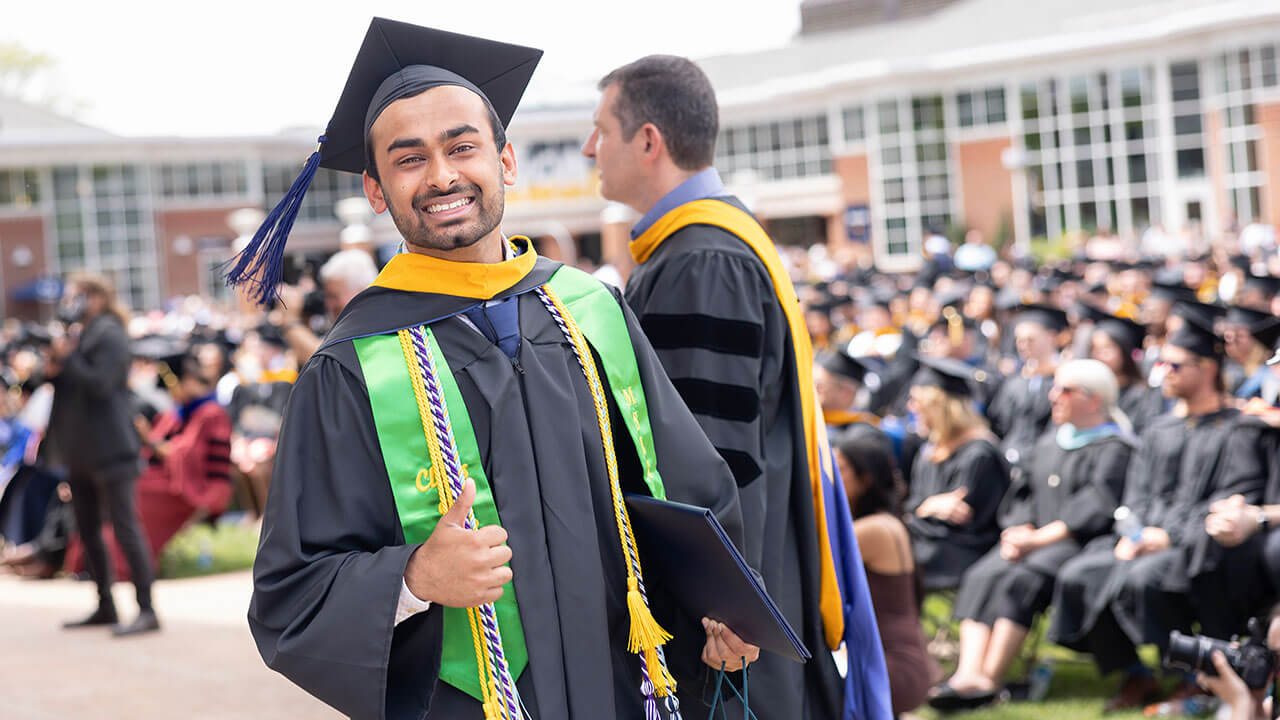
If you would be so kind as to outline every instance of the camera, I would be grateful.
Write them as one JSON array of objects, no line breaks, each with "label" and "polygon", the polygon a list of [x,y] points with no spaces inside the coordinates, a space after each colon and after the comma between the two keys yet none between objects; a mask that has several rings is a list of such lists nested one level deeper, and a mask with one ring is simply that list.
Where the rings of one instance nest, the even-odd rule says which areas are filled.
[{"label": "camera", "polygon": [[1197,635],[1187,636],[1175,630],[1171,632],[1165,663],[1167,668],[1184,672],[1201,672],[1211,676],[1217,675],[1212,659],[1213,651],[1221,651],[1231,667],[1251,689],[1261,689],[1266,687],[1277,666],[1277,655],[1266,646],[1266,626],[1256,617],[1248,622],[1250,637],[1237,645],[1224,641]]}]

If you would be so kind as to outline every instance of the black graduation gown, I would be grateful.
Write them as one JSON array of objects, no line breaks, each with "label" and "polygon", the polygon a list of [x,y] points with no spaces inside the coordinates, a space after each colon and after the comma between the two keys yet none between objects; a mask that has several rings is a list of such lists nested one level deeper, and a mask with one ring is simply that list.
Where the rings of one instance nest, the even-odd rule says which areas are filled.
[{"label": "black graduation gown", "polygon": [[[838,716],[843,696],[842,680],[826,646],[819,608],[820,586],[818,531],[816,527],[789,327],[766,267],[744,241],[719,227],[691,224],[671,234],[631,273],[625,295],[671,380],[714,446],[726,460],[738,483],[746,541],[745,559],[760,572],[774,600],[814,656],[804,666],[765,652],[750,671],[751,709],[761,718],[825,718]],[[743,208],[735,198],[723,200]]]},{"label": "black graduation gown", "polygon": [[[994,445],[982,438],[963,444],[941,463],[930,461],[931,448],[926,445],[916,457],[910,494],[905,505],[913,551],[925,591],[958,587],[965,571],[995,545],[999,538],[1000,529],[997,523],[997,512],[1009,485],[1009,470]],[[972,509],[972,519],[967,525],[959,526],[934,518],[922,518],[915,515],[915,510],[929,497],[954,490],[962,486],[968,489],[965,501]]]},{"label": "black graduation gown", "polygon": [[[1275,575],[1276,564],[1267,562],[1268,539],[1275,546],[1276,533],[1256,534],[1237,547],[1223,548],[1200,527],[1189,542],[1188,572],[1193,600],[1200,609],[1202,633],[1223,639],[1246,632],[1248,618],[1265,611],[1266,604],[1280,588]],[[1225,475],[1216,496],[1222,498],[1240,493],[1248,504],[1280,504],[1280,430],[1267,426],[1255,418],[1242,416],[1239,427],[1233,435],[1224,466]]]},{"label": "black graduation gown", "polygon": [[1132,424],[1133,432],[1139,436],[1150,424],[1157,417],[1165,413],[1168,404],[1160,388],[1153,388],[1144,381],[1133,382],[1121,389],[1117,404],[1120,410],[1124,412]]},{"label": "black graduation gown", "polygon": [[[1141,437],[1141,447],[1128,467],[1123,504],[1136,512],[1144,526],[1162,528],[1169,534],[1172,548],[1122,563],[1113,557],[1117,537],[1109,534],[1097,538],[1060,569],[1053,599],[1055,613],[1049,636],[1052,641],[1076,649],[1097,652],[1099,640],[1086,638],[1106,611],[1116,622],[1107,621],[1104,634],[1122,630],[1125,636],[1106,639],[1106,643],[1138,644],[1155,643],[1163,647],[1171,629],[1185,628],[1191,617],[1187,599],[1186,544],[1202,526],[1209,503],[1219,495],[1220,469],[1236,445],[1228,446],[1239,413],[1231,408],[1188,419],[1167,414],[1156,419]],[[1097,657],[1105,670],[1107,658]]]},{"label": "black graduation gown", "polygon": [[1052,594],[1053,579],[1061,566],[1093,538],[1110,531],[1113,513],[1123,493],[1126,471],[1135,448],[1135,441],[1123,436],[1104,437],[1077,449],[1065,450],[1058,445],[1054,431],[1046,432],[1036,445],[1028,473],[1010,491],[1001,510],[1000,525],[1006,527],[1027,524],[1040,528],[1057,521],[1065,522],[1071,534],[1069,538],[1034,551],[1016,563],[1002,559],[998,544],[965,573],[955,604],[955,617],[976,620],[988,625],[1003,617],[1028,628],[1035,615],[1047,606]]},{"label": "black graduation gown", "polygon": [[1011,465],[1022,466],[1028,460],[1027,456],[1039,438],[1050,425],[1051,413],[1049,391],[1053,383],[1053,376],[1035,376],[1028,378],[1017,374],[1005,380],[992,400],[987,412],[992,431],[1001,438],[1000,450]]},{"label": "black graduation gown", "polygon": [[[531,288],[544,283],[559,264],[540,258],[531,273],[499,297],[519,294],[520,365],[453,314],[479,301],[373,287],[351,301],[323,346],[302,369],[286,411],[254,571],[254,592],[248,616],[251,629],[266,663],[318,698],[353,718],[482,718],[480,703],[436,679],[441,656],[442,622],[439,606],[393,625],[405,566],[416,546],[405,544],[375,430],[365,382],[351,339],[429,321],[463,395],[513,556],[514,584],[530,660],[516,683],[533,718],[642,718],[638,660],[626,650],[625,575],[592,400],[573,351]],[[741,516],[731,475],[665,376],[633,316],[624,308],[649,408],[659,466],[669,499],[712,508],[735,542],[741,540]],[[703,677],[699,656],[706,637],[696,619],[678,617],[660,587],[649,587],[655,613],[676,636],[666,654],[681,686],[700,689]],[[615,407],[611,409],[624,491],[643,491],[634,450]]]}]

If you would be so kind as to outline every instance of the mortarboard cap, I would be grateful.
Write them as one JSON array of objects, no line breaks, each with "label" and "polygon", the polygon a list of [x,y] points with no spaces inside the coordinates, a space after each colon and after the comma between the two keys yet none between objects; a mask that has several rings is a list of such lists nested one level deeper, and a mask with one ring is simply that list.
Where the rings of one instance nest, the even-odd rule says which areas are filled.
[{"label": "mortarboard cap", "polygon": [[1273,317],[1270,313],[1248,307],[1237,305],[1228,306],[1225,316],[1226,322],[1235,325],[1239,325],[1250,327]]},{"label": "mortarboard cap", "polygon": [[1143,347],[1143,342],[1147,333],[1146,327],[1131,319],[1112,315],[1087,303],[1077,303],[1082,319],[1087,319],[1093,322],[1097,331],[1103,332],[1110,337],[1125,350],[1130,353]]},{"label": "mortarboard cap", "polygon": [[285,196],[270,213],[249,244],[235,259],[226,276],[229,285],[249,285],[253,299],[266,306],[277,297],[276,289],[280,281],[285,243],[304,196],[318,167],[353,173],[363,172],[366,164],[365,148],[368,131],[380,113],[393,102],[442,85],[462,86],[480,95],[505,127],[510,121],[543,51],[374,17],[357,54],[341,96],[317,148]]},{"label": "mortarboard cap", "polygon": [[1197,300],[1195,292],[1180,281],[1168,281],[1154,280],[1150,291],[1152,296],[1163,299],[1172,303]]},{"label": "mortarboard cap", "polygon": [[1192,300],[1180,300],[1175,305],[1172,312],[1185,319],[1194,317],[1200,324],[1209,328],[1213,328],[1217,321],[1227,315],[1227,308],[1222,305],[1204,303]]},{"label": "mortarboard cap", "polygon": [[1270,316],[1254,324],[1249,327],[1250,334],[1261,344],[1265,347],[1271,349],[1275,348],[1280,341],[1280,317]]},{"label": "mortarboard cap", "polygon": [[1018,314],[1016,319],[1017,323],[1026,322],[1033,322],[1053,332],[1061,332],[1069,327],[1067,315],[1063,310],[1051,306],[1040,304],[1023,304],[1017,307]]},{"label": "mortarboard cap", "polygon": [[146,335],[130,342],[130,351],[133,357],[156,361],[163,361],[179,357],[187,351],[187,343],[178,338],[162,335]]},{"label": "mortarboard cap", "polygon": [[817,361],[820,366],[830,373],[844,377],[861,384],[865,382],[866,375],[873,370],[867,364],[841,350],[819,354]]},{"label": "mortarboard cap", "polygon": [[1274,297],[1280,294],[1280,277],[1268,275],[1262,276],[1250,274],[1244,278],[1243,287],[1255,289],[1259,291],[1268,297]]},{"label": "mortarboard cap", "polygon": [[1187,312],[1182,314],[1184,321],[1168,340],[1169,344],[1186,350],[1196,355],[1220,361],[1225,351],[1225,341],[1214,333],[1211,322],[1207,322],[1200,312]]},{"label": "mortarboard cap", "polygon": [[938,387],[948,394],[969,398],[973,392],[971,384],[985,379],[976,375],[983,372],[961,361],[950,358],[918,356],[920,367],[913,379],[913,385],[929,387]]}]

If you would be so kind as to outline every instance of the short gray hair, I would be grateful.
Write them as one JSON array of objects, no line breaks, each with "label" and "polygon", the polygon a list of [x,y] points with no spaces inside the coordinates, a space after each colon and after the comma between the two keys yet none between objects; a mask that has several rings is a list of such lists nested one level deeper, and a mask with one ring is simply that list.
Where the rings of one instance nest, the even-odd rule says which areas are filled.
[{"label": "short gray hair", "polygon": [[348,249],[336,253],[320,268],[319,275],[321,282],[338,279],[345,283],[351,291],[358,291],[364,289],[373,283],[378,274],[378,270],[370,254],[364,250],[356,249]]}]

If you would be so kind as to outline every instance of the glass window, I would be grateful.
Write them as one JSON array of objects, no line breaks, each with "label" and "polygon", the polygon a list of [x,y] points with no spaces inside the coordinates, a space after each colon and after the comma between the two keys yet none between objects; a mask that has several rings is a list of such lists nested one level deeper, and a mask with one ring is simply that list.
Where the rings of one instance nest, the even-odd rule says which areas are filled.
[{"label": "glass window", "polygon": [[865,139],[865,130],[863,108],[859,107],[845,108],[843,113],[844,123],[844,136],[847,141],[857,141]]},{"label": "glass window", "polygon": [[971,93],[963,92],[957,94],[956,102],[958,122],[961,127],[970,127],[974,125],[975,121],[974,116],[973,97]]},{"label": "glass window", "polygon": [[1039,99],[1037,88],[1035,84],[1024,84],[1020,90],[1022,110],[1023,118],[1029,120],[1039,118],[1039,109],[1038,105]]},{"label": "glass window", "polygon": [[879,103],[878,108],[879,130],[882,135],[896,133],[899,129],[897,101],[886,101]]},{"label": "glass window", "polygon": [[1005,121],[1006,117],[1004,89],[998,87],[996,88],[988,88],[985,92],[987,119],[988,123],[1001,123]]}]

